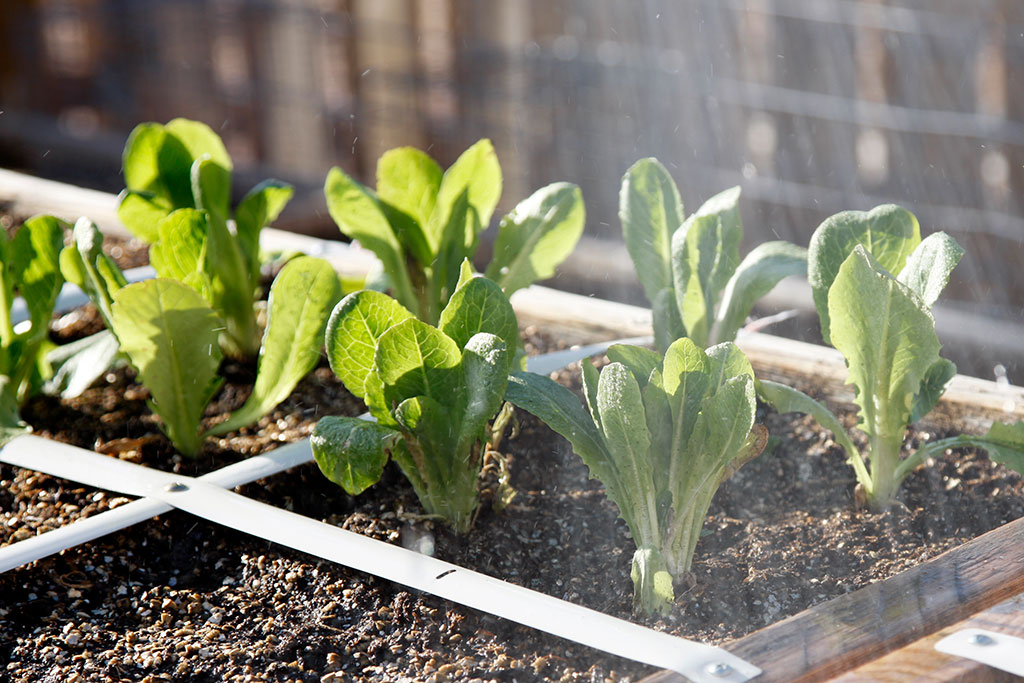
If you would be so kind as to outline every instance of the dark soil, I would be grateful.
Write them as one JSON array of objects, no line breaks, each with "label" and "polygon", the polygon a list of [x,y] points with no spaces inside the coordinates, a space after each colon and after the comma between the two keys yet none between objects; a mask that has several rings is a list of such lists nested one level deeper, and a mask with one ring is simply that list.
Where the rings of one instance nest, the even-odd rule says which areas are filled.
[{"label": "dark soil", "polygon": [[[501,680],[636,680],[653,670],[262,541],[177,511],[0,576],[0,658],[11,681],[192,680],[196,681]],[[670,617],[640,622],[689,638],[720,644],[821,602],[892,575],[1024,514],[1022,478],[971,452],[950,454],[910,475],[900,496],[903,507],[880,515],[854,509],[854,477],[837,446],[809,420],[762,411],[760,418],[780,440],[774,451],[750,463],[718,491],[691,575],[678,589],[677,605]],[[379,484],[357,498],[348,496],[309,465],[240,488],[244,495],[389,542],[411,545],[424,535],[433,536],[437,557],[623,618],[631,618],[630,561],[634,547],[614,507],[566,443],[529,415],[519,414],[519,435],[503,444],[518,497],[499,515],[485,505],[472,532],[463,539],[423,518],[410,486],[392,465]],[[199,461],[186,461],[175,455],[145,407],[146,393],[125,369],[113,372],[79,399],[37,398],[23,412],[39,434],[164,470],[200,474],[308,434],[321,414],[358,414],[362,408],[322,366],[281,406],[256,425],[226,439],[211,440]],[[124,497],[0,464],[0,543],[14,542],[128,502]],[[226,365],[227,384],[207,416],[213,422],[244,401],[253,369]],[[945,425],[928,425],[910,435],[909,444],[949,433]],[[95,324],[85,311],[61,330],[66,339]],[[550,343],[528,330],[532,346]],[[559,376],[571,383],[575,369]]]}]

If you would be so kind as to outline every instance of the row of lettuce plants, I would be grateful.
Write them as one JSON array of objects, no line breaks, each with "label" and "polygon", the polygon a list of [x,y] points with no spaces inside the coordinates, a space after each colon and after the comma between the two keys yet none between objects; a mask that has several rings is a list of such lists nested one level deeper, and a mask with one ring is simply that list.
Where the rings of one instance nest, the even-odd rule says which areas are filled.
[{"label": "row of lettuce plants", "polygon": [[[626,246],[652,307],[656,349],[614,345],[602,370],[584,360],[581,379],[584,405],[567,387],[525,370],[518,325],[508,298],[515,290],[552,276],[580,238],[586,221],[582,194],[572,183],[555,183],[535,192],[500,220],[492,258],[481,276],[472,269],[483,232],[490,224],[503,188],[500,166],[490,141],[475,143],[446,170],[420,150],[399,147],[378,161],[375,190],[364,186],[336,167],[326,176],[325,191],[329,212],[344,234],[374,252],[383,266],[374,286],[344,295],[338,276],[322,259],[296,255],[279,270],[264,303],[260,230],[279,215],[293,194],[290,186],[271,180],[256,185],[231,212],[232,162],[218,135],[202,123],[178,119],[136,127],[126,145],[119,217],[146,244],[157,278],[132,285],[102,249],[103,236],[88,218],[71,226],[49,215],[32,218],[11,238],[0,232],[0,429],[6,439],[23,431],[18,409],[37,391],[79,392],[116,363],[132,364],[167,437],[182,455],[197,457],[207,436],[223,435],[254,423],[289,395],[325,352],[332,369],[350,392],[365,402],[374,422],[339,415],[320,418],[310,442],[322,473],[354,496],[376,483],[390,458],[409,480],[426,511],[466,534],[477,518],[481,470],[516,406],[537,416],[569,441],[619,510],[637,546],[631,565],[636,609],[647,614],[668,611],[674,603],[673,586],[690,568],[709,506],[720,484],[765,449],[769,433],[755,421],[758,396],[781,412],[806,412],[836,436],[858,478],[858,493],[874,511],[890,507],[904,478],[928,458],[954,447],[983,447],[994,460],[1024,472],[1024,424],[995,423],[984,436],[962,435],[927,443],[904,457],[906,427],[932,410],[955,374],[955,365],[941,357],[931,309],[964,251],[944,232],[922,239],[916,217],[896,205],[840,213],[821,223],[806,248],[780,241],[761,244],[740,260],[739,187],[719,193],[686,217],[678,188],[656,159],[640,160],[625,173],[620,192],[620,216]],[[749,361],[733,341],[756,302],[784,277],[804,274],[812,286],[823,337],[845,356],[867,450],[862,452],[830,409],[790,386],[756,378]],[[107,325],[105,330],[66,349],[54,348],[47,335],[57,295],[65,280],[85,290]],[[219,370],[224,356],[257,362],[256,380],[248,401],[223,422],[203,428],[203,413],[222,382]],[[16,295],[26,303],[28,319],[15,326],[11,311]]]}]

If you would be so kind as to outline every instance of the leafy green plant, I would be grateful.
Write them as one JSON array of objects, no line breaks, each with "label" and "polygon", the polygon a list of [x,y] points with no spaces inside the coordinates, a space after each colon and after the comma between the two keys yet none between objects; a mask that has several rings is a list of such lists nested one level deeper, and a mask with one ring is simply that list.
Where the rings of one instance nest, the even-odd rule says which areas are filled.
[{"label": "leafy green plant", "polygon": [[336,306],[327,328],[326,344],[330,365],[351,393],[363,399],[376,423],[349,417],[322,417],[310,438],[315,458],[323,474],[354,496],[379,480],[389,456],[396,462],[411,483],[427,513],[440,516],[460,534],[470,529],[479,503],[478,483],[491,421],[502,406],[508,374],[518,339],[517,319],[500,286],[485,277],[473,277],[470,266],[465,261],[459,283],[446,307],[441,311],[438,328],[421,321],[395,299],[368,289],[348,295]]},{"label": "leafy green plant", "polygon": [[686,336],[702,347],[719,342],[733,340],[756,302],[786,276],[806,274],[806,249],[783,241],[766,242],[755,248],[740,263],[739,246],[743,234],[738,205],[740,188],[734,187],[707,200],[696,213],[686,217],[677,187],[666,169],[655,158],[646,158],[635,163],[624,176],[621,187],[619,213],[626,245],[646,295],[652,306],[656,346],[663,351],[676,339]]},{"label": "leafy green plant", "polygon": [[791,387],[764,380],[759,383],[759,393],[780,412],[805,412],[815,417],[823,427],[832,431],[848,456],[870,508],[881,511],[891,503],[905,477],[928,458],[954,447],[971,446],[987,449],[992,458],[1020,470],[1024,463],[1024,425],[996,425],[983,437],[963,435],[921,445],[911,456],[900,459],[907,426],[931,411],[956,373],[955,364],[939,356],[940,346],[931,309],[964,252],[953,239],[941,231],[921,240],[918,221],[909,211],[894,205],[882,205],[869,212],[847,211],[823,221],[810,240],[808,272],[824,338],[844,355],[859,412],[859,426],[869,439],[866,455],[861,453],[835,416],[823,405]]},{"label": "leafy green plant", "polygon": [[[26,221],[11,239],[4,230],[0,230],[0,440],[20,430],[18,407],[38,389],[50,372],[44,356],[50,345],[48,339],[49,325],[63,281],[59,267],[59,256],[68,224],[51,216],[36,216]],[[14,325],[12,310],[16,295],[22,298],[29,318],[21,325]]]},{"label": "leafy green plant", "polygon": [[159,276],[179,279],[200,292],[224,321],[224,332],[219,341],[228,356],[254,357],[259,349],[260,335],[253,303],[258,299],[260,280],[259,235],[263,227],[276,218],[292,196],[292,187],[274,180],[263,181],[246,194],[232,216],[230,203],[233,164],[219,136],[203,123],[180,118],[166,124],[150,123],[140,124],[130,134],[122,157],[126,189],[122,192],[118,215],[135,236],[153,245],[152,259]]},{"label": "leafy green plant", "polygon": [[664,355],[633,346],[612,346],[607,353],[612,362],[599,373],[588,361],[583,364],[583,388],[589,416],[569,390],[544,376],[519,371],[510,378],[506,396],[511,403],[536,415],[568,440],[596,478],[600,479],[628,526],[637,548],[633,558],[634,608],[646,613],[667,612],[674,602],[672,583],[689,570],[707,511],[718,487],[745,463],[760,454],[767,442],[767,429],[754,423],[756,406],[753,373],[748,359],[729,341],[703,350],[689,338],[681,338],[670,345]]},{"label": "leafy green plant", "polygon": [[[330,170],[324,187],[330,214],[344,234],[373,252],[381,261],[395,299],[425,322],[435,325],[458,284],[462,261],[475,257],[481,232],[488,226],[502,191],[502,172],[491,142],[484,138],[465,151],[446,172],[423,151],[408,147],[389,150],[378,160],[376,192],[364,187],[337,167]],[[501,220],[493,257],[484,274],[500,285],[507,295],[538,280],[552,276],[557,265],[569,254],[582,234],[585,219],[582,195],[576,185],[556,182],[535,192]]]},{"label": "leafy green plant", "polygon": [[204,431],[199,426],[205,410],[223,380],[217,374],[222,356],[217,338],[224,322],[197,291],[175,279],[159,278],[122,287],[113,293],[109,321],[122,349],[138,371],[138,377],[151,393],[150,407],[160,418],[165,432],[178,451],[189,457],[197,457],[207,436],[223,434],[258,420],[287,396],[319,359],[322,339],[330,311],[341,297],[338,277],[325,260],[301,256],[287,263],[271,286],[267,324],[260,350],[255,386],[247,402],[222,423]]}]

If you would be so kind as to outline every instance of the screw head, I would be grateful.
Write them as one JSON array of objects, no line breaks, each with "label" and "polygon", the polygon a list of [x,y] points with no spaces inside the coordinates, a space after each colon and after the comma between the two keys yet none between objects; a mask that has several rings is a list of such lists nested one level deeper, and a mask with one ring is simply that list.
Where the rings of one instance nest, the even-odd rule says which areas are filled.
[{"label": "screw head", "polygon": [[187,491],[189,487],[185,483],[179,482],[168,483],[163,489],[168,492],[180,492]]},{"label": "screw head", "polygon": [[984,633],[975,633],[968,638],[968,642],[973,645],[982,646],[989,646],[995,644],[995,639]]},{"label": "screw head", "polygon": [[730,676],[733,672],[733,668],[729,664],[722,662],[715,662],[707,665],[705,669],[709,675],[716,677],[723,678]]}]

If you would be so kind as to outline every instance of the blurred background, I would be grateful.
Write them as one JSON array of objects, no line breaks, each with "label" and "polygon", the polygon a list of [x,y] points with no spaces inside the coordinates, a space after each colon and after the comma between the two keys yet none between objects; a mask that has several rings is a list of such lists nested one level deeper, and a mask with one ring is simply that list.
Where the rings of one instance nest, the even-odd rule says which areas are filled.
[{"label": "blurred background", "polygon": [[[300,191],[279,225],[315,235],[340,237],[325,212],[321,189],[328,167],[339,165],[371,185],[377,156],[390,147],[414,144],[447,165],[478,137],[492,138],[505,173],[504,211],[542,185],[562,179],[581,185],[588,208],[587,238],[552,285],[635,303],[644,301],[621,240],[617,209],[620,177],[637,158],[656,155],[674,174],[689,213],[722,188],[741,184],[746,251],[763,240],[782,238],[804,245],[820,221],[832,213],[895,201],[917,214],[924,233],[947,230],[968,250],[935,314],[946,351],[966,373],[1018,382],[1024,374],[1024,4],[1019,0],[428,0],[6,0],[0,7],[0,166],[115,192],[122,187],[119,156],[128,132],[139,122],[184,116],[205,121],[222,135],[236,163],[239,193],[266,176],[290,180]],[[809,291],[795,284],[776,291],[761,312],[810,306]],[[770,331],[815,338],[817,319],[805,313]]]}]

